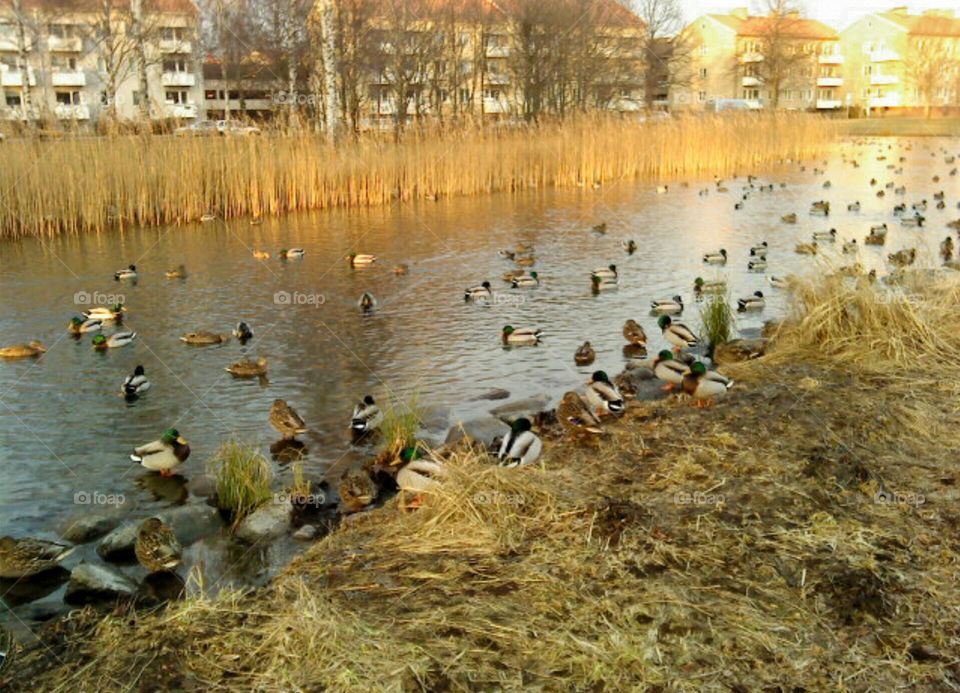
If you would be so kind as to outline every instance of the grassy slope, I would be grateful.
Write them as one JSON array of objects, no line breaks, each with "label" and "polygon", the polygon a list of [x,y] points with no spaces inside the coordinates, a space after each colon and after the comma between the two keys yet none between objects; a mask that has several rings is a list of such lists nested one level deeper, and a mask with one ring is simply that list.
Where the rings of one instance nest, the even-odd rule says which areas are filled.
[{"label": "grassy slope", "polygon": [[[391,506],[359,518],[312,548],[269,588],[252,595],[188,602],[152,616],[115,616],[101,623],[89,612],[48,631],[44,647],[20,657],[18,688],[95,690],[118,685],[227,689],[438,690],[759,690],[775,686],[813,690],[890,690],[909,683],[918,691],[960,687],[959,513],[955,451],[960,449],[957,404],[960,346],[959,283],[918,289],[923,301],[878,301],[871,288],[800,288],[801,319],[783,330],[771,355],[728,369],[740,383],[728,399],[703,412],[676,400],[634,406],[604,440],[588,446],[549,442],[541,468],[502,471],[468,453],[455,456],[447,489],[414,513]],[[907,502],[878,503],[881,488]]]}]

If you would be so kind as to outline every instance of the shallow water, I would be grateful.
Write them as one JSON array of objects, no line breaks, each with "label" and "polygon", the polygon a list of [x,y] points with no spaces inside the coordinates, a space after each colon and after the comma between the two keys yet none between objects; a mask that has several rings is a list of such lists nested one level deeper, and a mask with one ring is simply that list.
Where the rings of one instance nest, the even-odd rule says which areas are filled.
[{"label": "shallow water", "polygon": [[[740,317],[738,328],[756,328],[785,311],[784,298],[761,274],[747,272],[748,247],[764,239],[770,244],[768,275],[807,274],[856,260],[884,274],[886,254],[915,245],[933,263],[948,220],[957,219],[958,177],[948,177],[942,146],[957,154],[956,140],[887,140],[837,147],[827,160],[757,173],[758,183],[788,183],[772,192],[753,191],[741,211],[733,209],[747,180],[728,180],[729,193],[714,192],[711,179],[671,185],[668,194],[657,195],[653,185],[621,184],[598,188],[399,205],[389,208],[292,216],[252,226],[245,220],[0,244],[0,332],[4,345],[40,338],[50,350],[40,359],[0,363],[0,533],[56,538],[58,527],[91,507],[86,499],[123,495],[141,516],[185,500],[183,485],[147,476],[127,459],[130,450],[175,425],[190,442],[193,454],[179,472],[188,479],[204,472],[204,462],[222,441],[233,437],[267,446],[279,437],[268,425],[269,406],[277,397],[286,399],[308,422],[306,469],[315,478],[327,473],[332,480],[371,451],[353,446],[346,431],[353,402],[370,392],[382,402],[415,394],[431,411],[428,434],[441,440],[448,425],[485,413],[492,404],[474,399],[493,388],[506,388],[514,398],[543,393],[555,397],[583,382],[597,367],[616,374],[623,366],[621,326],[626,318],[638,319],[651,338],[651,352],[663,345],[648,301],[680,293],[688,304],[682,320],[696,328],[699,314],[690,290],[695,276],[727,278],[733,299],[760,290],[768,297],[765,311]],[[79,291],[102,301],[120,293],[130,309],[123,327],[139,332],[134,345],[101,353],[91,350],[89,334],[76,341],[65,332],[66,321],[87,306],[74,303]],[[257,582],[294,550],[286,545],[260,561],[214,540],[191,550],[187,557],[223,584]],[[861,243],[871,224],[890,224],[886,247],[862,247],[858,257],[840,255],[840,241],[816,260],[793,253],[794,244],[831,227]],[[534,245],[541,287],[514,291],[499,276],[515,266],[495,252],[519,243]],[[177,340],[181,333],[203,329],[227,334],[243,318],[257,334],[245,347],[233,339],[218,347],[191,347]],[[247,354],[269,358],[269,383],[234,380],[223,368]],[[505,324],[540,327],[546,334],[540,347],[503,350],[499,332]],[[132,405],[117,395],[122,379],[143,363],[154,388]],[[595,297],[590,291],[589,270],[611,263],[621,267],[621,289]],[[903,228],[891,213],[894,204],[929,200],[926,229]],[[491,305],[464,304],[463,289],[487,279],[498,293]],[[573,353],[588,338],[598,352],[594,366],[575,367]],[[730,256],[726,268],[710,268],[701,263],[702,253],[724,247]],[[352,270],[344,258],[350,251],[376,254],[373,267]],[[355,304],[363,291],[372,291],[380,303],[373,315],[362,315]],[[132,263],[140,270],[137,284],[113,281],[112,271]],[[810,202],[826,198],[834,208],[829,220],[808,215]],[[907,186],[907,196],[874,197],[888,179]],[[307,251],[302,260],[278,261],[277,250],[298,245]],[[166,280],[162,271],[184,263],[188,279]],[[932,194],[945,189],[948,209],[934,210]],[[253,248],[267,249],[274,257],[262,262],[251,257]],[[630,257],[620,247],[630,237],[640,248]],[[391,270],[396,263],[409,264],[409,275],[397,277]],[[841,162],[841,151],[860,161],[860,169]],[[781,215],[796,211],[798,224],[783,225]],[[92,551],[91,545],[66,562],[69,567]],[[609,226],[604,236],[589,229],[602,220]],[[859,214],[845,211],[854,199],[863,203]],[[290,303],[277,302],[278,291],[290,297]],[[897,176],[886,165],[904,165]]]}]

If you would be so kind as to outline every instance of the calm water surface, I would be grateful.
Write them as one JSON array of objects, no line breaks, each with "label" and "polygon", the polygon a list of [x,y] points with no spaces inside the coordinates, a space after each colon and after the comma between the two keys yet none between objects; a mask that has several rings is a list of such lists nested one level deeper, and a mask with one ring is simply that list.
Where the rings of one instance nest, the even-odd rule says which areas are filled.
[{"label": "calm water surface", "polygon": [[[662,345],[648,301],[680,293],[689,304],[682,319],[696,327],[699,315],[690,290],[695,276],[727,278],[733,299],[761,289],[769,298],[764,312],[740,318],[739,328],[755,328],[784,311],[784,296],[746,266],[749,246],[765,239],[770,246],[768,275],[821,272],[825,262],[793,254],[793,246],[816,231],[836,227],[840,237],[862,240],[871,225],[886,221],[891,228],[886,247],[862,247],[857,260],[884,273],[886,253],[915,245],[932,262],[948,221],[957,217],[958,177],[949,177],[941,147],[958,150],[956,140],[887,140],[837,147],[828,160],[756,172],[760,181],[789,184],[770,193],[753,192],[741,211],[734,210],[746,179],[729,180],[729,193],[698,194],[712,180],[690,180],[688,189],[672,183],[667,195],[657,195],[652,185],[623,184],[590,189],[497,196],[291,216],[252,227],[246,220],[0,244],[0,343],[9,344],[41,339],[50,349],[41,359],[0,363],[0,533],[57,538],[57,528],[88,508],[75,502],[75,493],[123,494],[141,516],[183,500],[182,486],[147,475],[128,461],[129,450],[175,425],[191,443],[192,455],[179,471],[186,478],[203,473],[205,461],[221,442],[232,437],[268,446],[279,437],[268,425],[268,411],[274,398],[286,398],[308,422],[306,467],[315,478],[328,473],[332,479],[370,453],[352,446],[346,430],[353,402],[369,392],[382,401],[415,393],[431,410],[428,434],[441,438],[449,424],[485,413],[491,403],[473,399],[494,388],[507,388],[514,398],[543,393],[555,396],[583,382],[594,367],[616,373],[623,367],[621,326],[626,318],[638,319],[651,337],[651,352]],[[122,294],[130,310],[124,326],[140,334],[134,345],[101,353],[91,350],[89,334],[76,341],[65,333],[66,322],[86,306],[74,304],[77,293]],[[270,563],[231,548],[225,540],[194,547],[187,558],[228,582],[255,581]],[[519,243],[533,244],[542,285],[536,290],[512,290],[499,277],[514,266],[495,252]],[[219,347],[190,347],[177,339],[188,330],[228,333],[241,318],[253,327],[257,336],[244,347],[234,339]],[[223,367],[243,357],[260,355],[270,360],[269,383],[233,380]],[[498,337],[504,324],[540,327],[546,336],[540,347],[503,350]],[[930,200],[927,229],[905,229],[891,216],[894,203]],[[154,388],[132,405],[116,395],[123,379],[138,364],[144,365]],[[595,297],[590,291],[589,270],[615,262],[622,270],[620,290]],[[463,289],[487,279],[499,293],[493,305],[464,304]],[[587,369],[574,366],[573,351],[588,338],[598,351],[596,363]],[[352,270],[343,258],[348,252],[374,253],[379,260],[371,268]],[[703,266],[702,253],[722,247],[730,254],[726,268]],[[134,263],[141,274],[136,285],[112,280],[113,270]],[[811,200],[829,199],[834,211],[828,220],[807,215]],[[363,317],[355,304],[364,290],[380,300],[377,312]],[[875,191],[888,180],[907,186],[907,195],[876,198]],[[277,250],[298,245],[307,251],[303,260],[278,261]],[[189,271],[187,280],[165,280],[163,270],[183,263]],[[824,255],[836,264],[850,263],[838,244]],[[932,194],[945,189],[948,209],[934,210]],[[633,238],[640,248],[630,257],[622,250],[620,241]],[[255,248],[270,250],[274,258],[260,262],[251,257]],[[391,270],[396,263],[409,264],[409,275],[396,277]],[[306,303],[277,304],[280,291]],[[841,162],[841,151],[859,160],[860,169]],[[800,217],[793,227],[779,221],[789,211]],[[902,175],[886,169],[906,155]],[[590,227],[605,220],[607,235],[592,234]],[[863,203],[859,214],[845,211],[854,199]]]}]

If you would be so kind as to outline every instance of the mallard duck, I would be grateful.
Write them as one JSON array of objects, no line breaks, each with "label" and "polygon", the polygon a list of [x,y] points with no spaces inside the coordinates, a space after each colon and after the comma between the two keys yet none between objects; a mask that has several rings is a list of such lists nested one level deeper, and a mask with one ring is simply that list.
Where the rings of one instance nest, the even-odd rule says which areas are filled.
[{"label": "mallard duck", "polygon": [[514,248],[514,252],[518,254],[527,254],[532,253],[533,249],[532,245],[521,243],[517,243]]},{"label": "mallard duck", "polygon": [[812,239],[815,241],[819,241],[834,242],[836,239],[837,232],[835,228],[831,228],[829,231],[821,232],[814,232],[812,235]]},{"label": "mallard duck", "polygon": [[864,274],[864,268],[862,264],[858,262],[856,263],[839,267],[835,274],[844,277],[858,277]]},{"label": "mallard duck", "polygon": [[788,279],[786,278],[774,276],[769,276],[767,279],[771,286],[782,289],[788,288],[790,283]]},{"label": "mallard duck", "polygon": [[753,257],[766,258],[769,249],[766,241],[764,241],[759,244],[752,246],[750,249],[750,256]]},{"label": "mallard duck", "polygon": [[72,333],[77,335],[92,332],[96,332],[102,329],[104,322],[102,319],[96,318],[83,319],[82,317],[73,317],[68,325],[68,330]]},{"label": "mallard duck", "polygon": [[517,254],[513,251],[505,249],[498,250],[498,254],[501,258],[513,261]]},{"label": "mallard duck", "polygon": [[634,319],[628,319],[625,323],[623,329],[623,335],[628,344],[645,347],[647,343],[647,337],[643,328]]},{"label": "mallard duck", "polygon": [[169,428],[160,439],[135,448],[130,457],[131,461],[138,464],[151,471],[157,471],[163,476],[171,476],[174,469],[185,461],[190,456],[190,448],[187,442],[175,428]]},{"label": "mallard duck", "polygon": [[576,350],[574,357],[575,363],[582,366],[590,364],[594,362],[596,355],[595,351],[588,340]]},{"label": "mallard duck", "polygon": [[591,277],[598,277],[602,279],[618,279],[618,270],[616,264],[611,264],[606,267],[596,268],[591,273]]},{"label": "mallard duck", "polygon": [[675,359],[673,353],[668,350],[663,350],[658,353],[653,362],[653,370],[656,377],[666,383],[663,389],[668,391],[674,389],[674,387],[682,385],[683,378],[689,371],[689,367],[685,364]]},{"label": "mallard duck", "polygon": [[512,284],[513,280],[517,278],[525,275],[525,271],[521,269],[517,269],[513,270],[510,270],[501,275],[504,282]]},{"label": "mallard duck", "polygon": [[765,306],[765,300],[762,292],[758,290],[751,296],[738,299],[738,311],[742,312],[751,311],[757,311],[762,310]]},{"label": "mallard duck", "polygon": [[903,217],[901,220],[901,224],[905,226],[918,227],[922,227],[926,217],[924,217],[918,213],[911,217]]},{"label": "mallard duck", "polygon": [[520,346],[531,346],[539,344],[542,334],[541,330],[533,328],[515,328],[507,324],[502,331],[502,340],[505,345]]},{"label": "mallard duck", "polygon": [[825,189],[829,189],[832,187],[832,183],[829,181],[825,181],[822,185],[823,188]]},{"label": "mallard duck", "polygon": [[726,289],[726,282],[721,280],[715,280],[707,281],[698,276],[694,283],[694,292],[699,295],[705,293],[723,293]]},{"label": "mallard duck", "polygon": [[853,212],[859,212],[861,208],[861,205],[859,201],[855,201],[857,202],[847,204],[848,211]]},{"label": "mallard duck", "polygon": [[223,343],[227,339],[222,335],[217,334],[207,331],[198,331],[184,334],[180,337],[180,341],[192,345],[211,345]]},{"label": "mallard duck", "polygon": [[621,245],[626,252],[631,255],[637,250],[637,244],[632,239],[627,241],[622,241]]},{"label": "mallard duck", "polygon": [[138,529],[134,548],[136,557],[139,563],[150,572],[159,572],[172,571],[180,565],[181,561],[182,547],[172,528],[156,517],[150,517],[143,521]]},{"label": "mallard duck", "polygon": [[954,244],[952,237],[948,236],[940,243],[940,253],[944,262],[948,262],[952,259],[954,252]]},{"label": "mallard duck", "polygon": [[119,348],[131,344],[137,336],[137,332],[127,331],[119,331],[108,337],[101,334],[95,336],[92,341],[93,348],[99,350],[104,350],[110,348]]},{"label": "mallard duck", "polygon": [[590,405],[583,396],[570,390],[563,397],[556,410],[557,420],[567,431],[575,435],[584,434],[598,434],[602,433],[601,423],[599,419],[591,410]]},{"label": "mallard duck", "polygon": [[108,322],[117,322],[122,320],[123,314],[127,310],[125,306],[119,303],[117,303],[110,307],[96,307],[86,310],[82,314],[85,319],[98,319],[105,323]]},{"label": "mallard duck", "polygon": [[596,293],[604,291],[619,289],[619,283],[617,279],[613,278],[605,278],[594,275],[591,278],[592,290]]},{"label": "mallard duck", "polygon": [[351,429],[358,433],[367,433],[379,428],[384,418],[383,412],[376,403],[372,396],[366,395],[360,403],[355,405],[351,420]]},{"label": "mallard duck", "polygon": [[401,263],[394,266],[393,271],[394,275],[399,276],[403,276],[409,274],[409,265]]},{"label": "mallard duck", "polygon": [[920,203],[915,203],[911,205],[911,211],[923,212],[927,211],[928,206],[926,200],[924,200]]},{"label": "mallard duck", "polygon": [[906,193],[906,187],[904,186],[894,187],[894,194],[899,195],[905,195]]},{"label": "mallard duck", "polygon": [[682,379],[682,386],[683,392],[692,397],[696,406],[707,406],[715,399],[725,395],[733,385],[734,381],[714,371],[708,371],[702,362],[697,361],[690,367],[689,371]]},{"label": "mallard duck", "polygon": [[527,276],[523,276],[517,277],[513,280],[512,285],[515,288],[533,288],[539,286],[540,282],[537,272],[533,271]]},{"label": "mallard duck", "polygon": [[358,300],[358,308],[363,312],[368,313],[374,311],[377,305],[377,302],[374,296],[368,292],[364,292]]},{"label": "mallard duck", "polygon": [[960,219],[959,219],[948,222],[946,225],[949,228],[953,230],[960,231]]},{"label": "mallard duck", "polygon": [[866,236],[864,241],[865,245],[885,245],[886,234],[874,234],[872,233]]},{"label": "mallard duck", "polygon": [[791,213],[781,217],[781,221],[788,224],[793,224],[797,223],[797,213]]},{"label": "mallard duck", "polygon": [[8,536],[0,537],[0,578],[14,580],[28,577],[45,571],[55,567],[75,549],[70,547],[57,543],[39,539],[25,538],[18,539]]},{"label": "mallard duck", "polygon": [[281,249],[278,256],[282,259],[288,259],[303,258],[306,252],[301,248],[293,248],[289,249]]},{"label": "mallard duck", "polygon": [[879,198],[884,198],[886,193],[885,192],[884,190],[878,190],[876,194],[876,197]]},{"label": "mallard duck", "polygon": [[464,296],[464,301],[472,301],[487,300],[492,298],[492,293],[490,281],[484,281],[481,285],[465,289]]},{"label": "mallard duck", "polygon": [[352,253],[346,257],[352,266],[364,266],[372,264],[376,261],[376,256],[371,254],[362,254]]},{"label": "mallard duck", "polygon": [[889,262],[897,267],[905,267],[911,265],[915,262],[917,252],[915,248],[910,248],[888,255]]},{"label": "mallard duck", "polygon": [[13,345],[4,347],[0,347],[0,358],[13,359],[34,357],[38,357],[48,349],[38,340],[34,340],[27,344]]},{"label": "mallard duck", "polygon": [[281,434],[284,440],[292,440],[299,434],[305,433],[307,429],[304,421],[295,410],[282,399],[276,399],[271,408],[269,415],[270,424]]},{"label": "mallard duck", "polygon": [[374,502],[379,494],[379,487],[365,470],[352,470],[345,473],[341,479],[339,486],[339,493],[344,508],[349,512],[359,512]]},{"label": "mallard duck", "polygon": [[624,398],[616,387],[610,380],[605,371],[599,370],[594,372],[588,382],[585,394],[586,399],[590,404],[594,412],[599,416],[609,415],[620,416],[625,412],[625,405]]},{"label": "mallard duck", "polygon": [[666,340],[673,345],[678,352],[682,349],[688,347],[694,347],[700,343],[695,334],[685,325],[678,323],[673,323],[670,316],[663,315],[659,318],[658,325],[661,329],[663,335]]},{"label": "mallard duck", "polygon": [[217,217],[215,213],[209,212],[211,213],[205,213],[200,216],[200,222],[207,223],[215,220]]},{"label": "mallard duck", "polygon": [[768,265],[766,259],[761,258],[757,259],[748,261],[748,271],[761,272],[766,271]]},{"label": "mallard duck", "polygon": [[502,467],[512,468],[529,464],[537,460],[542,450],[542,443],[539,437],[533,432],[530,420],[521,416],[512,423],[510,432],[503,439],[498,454],[498,458]]},{"label": "mallard duck", "polygon": [[606,221],[596,225],[592,227],[592,231],[596,233],[602,234],[606,233],[607,227]]},{"label": "mallard duck", "polygon": [[944,200],[945,198],[945,192],[942,190],[933,194],[933,199],[937,201]]},{"label": "mallard duck", "polygon": [[244,321],[240,321],[232,332],[233,336],[240,340],[242,344],[250,339],[255,335],[252,328]]},{"label": "mallard duck", "polygon": [[177,267],[178,268],[166,270],[165,277],[169,279],[186,278],[187,274],[184,264],[182,264]]},{"label": "mallard duck", "polygon": [[236,362],[224,369],[235,377],[243,378],[258,377],[265,376],[267,371],[267,358],[261,357],[254,361],[250,359],[246,359]]},{"label": "mallard duck", "polygon": [[524,267],[522,268],[530,267],[536,264],[536,259],[532,256],[527,256],[523,257],[518,257],[514,260],[518,267]]},{"label": "mallard duck", "polygon": [[658,315],[677,315],[682,313],[684,308],[681,295],[676,295],[671,299],[657,299],[651,302],[651,313]]},{"label": "mallard duck", "polygon": [[255,250],[253,253],[253,257],[256,259],[263,260],[270,259],[271,255],[269,252],[261,250]]},{"label": "mallard duck", "polygon": [[825,201],[819,201],[811,204],[810,214],[814,215],[825,216],[829,216],[830,210],[830,203]]},{"label": "mallard duck", "polygon": [[129,280],[136,279],[138,276],[136,266],[131,264],[126,268],[119,270],[114,273],[114,279],[118,281],[121,280]]},{"label": "mallard duck", "polygon": [[727,252],[725,249],[721,249],[717,252],[710,252],[703,255],[703,262],[709,264],[718,264],[722,265],[727,263]]},{"label": "mallard duck", "polygon": [[[415,457],[402,466],[397,473],[396,480],[397,484],[401,490],[411,493],[424,493],[433,490],[444,481],[447,475],[446,470],[442,464],[434,460]],[[406,456],[412,456],[409,452]]]},{"label": "mallard duck", "polygon": [[842,248],[842,252],[846,254],[856,253],[859,247],[856,239],[852,239],[844,242]]},{"label": "mallard duck", "polygon": [[659,194],[665,194],[669,191],[669,186],[667,185],[661,185],[656,187],[656,193]]},{"label": "mallard duck", "polygon": [[800,243],[795,246],[795,253],[805,255],[815,255],[817,252],[818,246],[816,242],[810,243]]},{"label": "mallard duck", "polygon": [[125,378],[121,388],[121,394],[130,399],[134,399],[145,392],[150,389],[151,385],[145,375],[145,368],[141,365],[136,366],[133,374]]}]

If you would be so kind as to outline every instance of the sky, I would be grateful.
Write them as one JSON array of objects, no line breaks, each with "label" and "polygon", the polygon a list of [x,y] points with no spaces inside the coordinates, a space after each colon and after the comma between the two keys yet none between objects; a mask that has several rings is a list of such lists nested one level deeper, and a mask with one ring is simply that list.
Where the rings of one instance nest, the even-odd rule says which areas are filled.
[{"label": "sky", "polygon": [[[820,20],[838,30],[842,30],[865,14],[887,10],[893,7],[906,5],[911,13],[919,13],[926,9],[953,9],[960,18],[960,0],[916,0],[915,2],[890,0],[800,0],[807,16]],[[748,7],[752,13],[759,13],[762,4],[756,0],[680,0],[687,22],[704,13],[725,13],[734,7]]]}]

